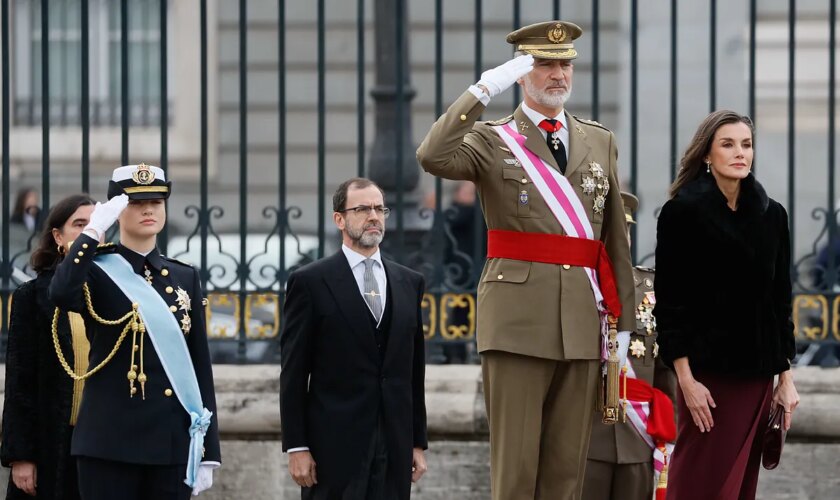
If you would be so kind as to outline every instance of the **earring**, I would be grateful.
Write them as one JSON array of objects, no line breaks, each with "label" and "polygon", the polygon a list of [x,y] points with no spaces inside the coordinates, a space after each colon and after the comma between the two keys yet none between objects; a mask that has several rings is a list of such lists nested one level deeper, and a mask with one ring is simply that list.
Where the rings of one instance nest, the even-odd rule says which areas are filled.
[{"label": "earring", "polygon": [[62,245],[57,245],[57,250],[58,254],[63,256],[66,252],[66,250],[64,246]]},{"label": "earring", "polygon": [[706,171],[706,173],[711,173],[711,162],[707,160],[706,162],[705,162],[707,166]]}]

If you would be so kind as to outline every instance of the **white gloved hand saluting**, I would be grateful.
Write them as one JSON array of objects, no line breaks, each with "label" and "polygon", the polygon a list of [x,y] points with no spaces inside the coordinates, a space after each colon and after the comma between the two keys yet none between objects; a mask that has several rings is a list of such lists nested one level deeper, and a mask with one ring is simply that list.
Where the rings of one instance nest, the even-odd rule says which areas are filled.
[{"label": "white gloved hand saluting", "polygon": [[524,54],[516,57],[495,68],[484,71],[476,85],[486,87],[490,99],[506,90],[515,83],[523,76],[530,72],[534,66],[534,57],[530,54]]},{"label": "white gloved hand saluting", "polygon": [[104,203],[97,202],[93,211],[90,217],[90,221],[83,231],[86,234],[98,240],[102,238],[106,232],[118,219],[120,215],[129,203],[129,197],[125,194],[121,194]]}]

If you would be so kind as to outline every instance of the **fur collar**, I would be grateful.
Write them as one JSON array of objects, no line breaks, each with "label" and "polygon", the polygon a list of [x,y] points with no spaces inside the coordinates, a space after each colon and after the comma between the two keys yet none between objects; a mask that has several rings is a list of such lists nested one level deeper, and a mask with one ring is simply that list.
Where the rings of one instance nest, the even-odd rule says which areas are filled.
[{"label": "fur collar", "polygon": [[[704,173],[688,183],[678,192],[676,197],[690,203],[701,202],[708,203],[728,209],[726,197],[718,187],[716,182],[711,174]],[[755,178],[751,172],[746,178],[741,181],[741,190],[739,196],[739,211],[743,209],[748,212],[760,215],[764,214],[768,208],[770,200],[761,184]]]}]

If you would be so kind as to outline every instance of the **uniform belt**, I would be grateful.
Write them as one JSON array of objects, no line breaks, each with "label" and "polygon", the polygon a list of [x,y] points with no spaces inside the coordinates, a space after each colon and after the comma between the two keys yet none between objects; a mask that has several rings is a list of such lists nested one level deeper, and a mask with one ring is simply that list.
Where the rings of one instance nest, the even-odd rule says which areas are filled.
[{"label": "uniform belt", "polygon": [[676,437],[676,427],[674,419],[674,412],[672,400],[663,392],[651,386],[648,382],[635,378],[630,378],[622,373],[620,385],[622,389],[621,399],[638,402],[648,402],[650,407],[646,431],[657,443],[672,442]]},{"label": "uniform belt", "polygon": [[611,262],[602,241],[545,233],[533,233],[492,229],[488,231],[488,258],[503,258],[523,261],[572,265],[594,269],[598,276],[598,281],[606,308],[616,318],[620,317],[621,309]]}]

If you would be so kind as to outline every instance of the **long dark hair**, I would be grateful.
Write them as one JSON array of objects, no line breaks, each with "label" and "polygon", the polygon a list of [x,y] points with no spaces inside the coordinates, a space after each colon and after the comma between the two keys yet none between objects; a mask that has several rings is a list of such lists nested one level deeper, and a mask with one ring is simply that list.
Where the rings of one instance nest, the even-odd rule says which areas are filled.
[{"label": "long dark hair", "polygon": [[88,194],[75,194],[62,199],[51,209],[47,217],[40,237],[38,246],[32,254],[30,263],[34,271],[38,273],[54,268],[63,257],[58,252],[56,243],[52,233],[53,228],[61,230],[71,216],[82,206],[94,205],[95,201]]},{"label": "long dark hair", "polygon": [[749,117],[730,110],[719,110],[710,114],[701,122],[692,140],[680,161],[680,170],[669,190],[669,195],[672,199],[683,186],[703,174],[707,167],[704,160],[711,150],[711,144],[715,134],[721,126],[734,123],[745,123],[750,129],[754,144],[755,130],[753,123]]}]

